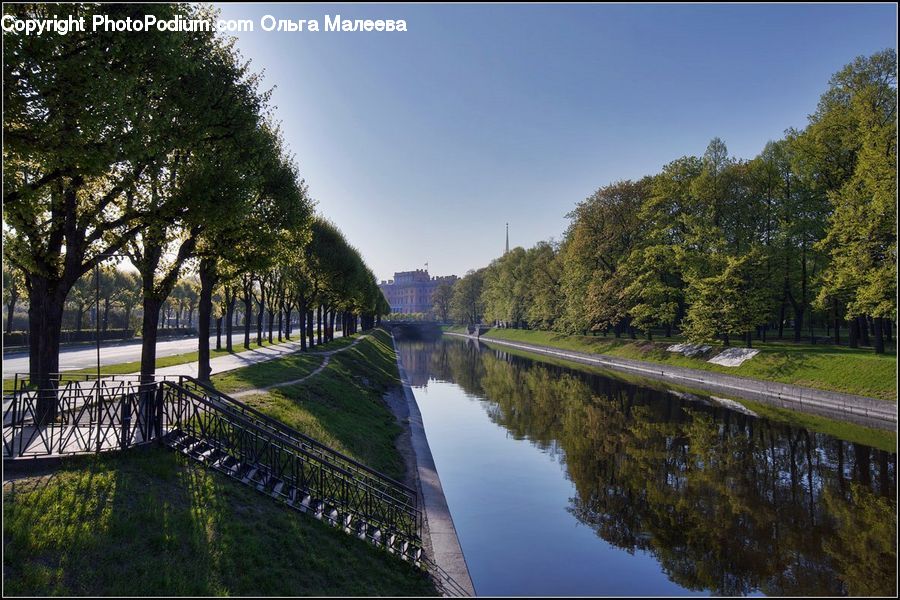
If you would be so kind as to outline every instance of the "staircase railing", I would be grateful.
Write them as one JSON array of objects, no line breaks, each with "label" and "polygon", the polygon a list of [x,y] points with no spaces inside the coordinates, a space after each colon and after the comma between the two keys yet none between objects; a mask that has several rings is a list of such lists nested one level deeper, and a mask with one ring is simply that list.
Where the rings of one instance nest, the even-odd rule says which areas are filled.
[{"label": "staircase railing", "polygon": [[[447,596],[467,595],[464,589],[442,569],[422,553],[422,515],[415,490],[323,444],[192,377],[160,377],[145,383],[136,375],[103,376],[99,380],[93,374],[54,374],[45,388],[30,387],[26,375],[16,373],[11,390],[3,392],[3,459],[30,458],[94,453],[154,442],[163,443],[190,454],[225,474],[251,484],[297,507],[427,568],[439,589]],[[190,453],[191,446],[200,448],[202,456]],[[49,402],[53,407],[50,415],[45,408]]]},{"label": "staircase railing", "polygon": [[305,450],[343,468],[372,487],[381,490],[398,502],[413,510],[418,510],[418,497],[416,491],[386,475],[365,465],[263,413],[253,407],[217,390],[210,385],[188,376],[180,376],[179,383],[182,387],[206,398],[221,403],[224,410],[231,410],[248,419],[260,427],[277,433],[291,440]]},{"label": "staircase railing", "polygon": [[209,446],[207,454],[214,459],[210,464],[239,479],[249,478],[274,495],[278,495],[290,503],[303,503],[317,515],[345,528],[352,527],[358,535],[384,545],[408,558],[418,560],[421,553],[421,513],[405,503],[398,503],[395,498],[343,468],[304,448],[295,441],[268,427],[264,427],[211,399],[172,382],[161,382],[162,427],[172,434],[185,435]]}]

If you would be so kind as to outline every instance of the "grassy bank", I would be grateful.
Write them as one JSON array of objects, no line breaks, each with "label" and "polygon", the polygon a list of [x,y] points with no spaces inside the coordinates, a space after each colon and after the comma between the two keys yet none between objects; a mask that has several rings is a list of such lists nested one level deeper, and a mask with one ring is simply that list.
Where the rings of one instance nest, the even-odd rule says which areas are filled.
[{"label": "grassy bank", "polygon": [[69,460],[64,468],[52,474],[4,483],[4,595],[109,595],[114,596],[175,595],[284,595],[434,595],[433,587],[422,574],[394,556],[288,508],[244,486],[163,448],[132,449],[124,454]]},{"label": "grassy bank", "polygon": [[[314,377],[300,384],[275,389],[266,393],[240,398],[246,403],[394,478],[403,478],[404,462],[393,444],[401,430],[394,417],[381,398],[388,389],[400,383],[390,335],[381,330],[376,330],[353,347],[333,355],[327,367]],[[322,364],[322,358],[311,355],[296,354],[214,376],[212,380],[216,388],[232,392],[268,386],[277,383],[301,378]]]},{"label": "grassy bank", "polygon": [[[847,441],[859,443],[875,448],[896,453],[897,445],[897,432],[873,428],[820,416],[767,405],[743,399],[731,397],[730,399],[740,403],[760,416],[770,420],[786,423],[813,431],[827,434]],[[664,391],[672,390],[705,396],[709,393],[669,382],[664,383],[654,380],[611,369],[606,369],[560,358],[529,352],[515,348],[503,347],[504,352],[542,362],[576,369],[580,371],[600,374],[604,377]]]},{"label": "grassy bank", "polygon": [[[609,337],[575,336],[543,331],[504,329],[491,329],[482,338],[516,341],[584,352],[588,352],[671,365],[699,369],[861,395],[896,402],[897,398],[896,372],[897,362],[896,353],[876,355],[870,350],[834,346],[770,342],[753,344],[761,353],[738,367],[726,367],[709,363],[703,358],[690,358],[665,350],[673,341],[655,341],[620,339]],[[464,332],[464,328],[451,328],[450,331]]]}]

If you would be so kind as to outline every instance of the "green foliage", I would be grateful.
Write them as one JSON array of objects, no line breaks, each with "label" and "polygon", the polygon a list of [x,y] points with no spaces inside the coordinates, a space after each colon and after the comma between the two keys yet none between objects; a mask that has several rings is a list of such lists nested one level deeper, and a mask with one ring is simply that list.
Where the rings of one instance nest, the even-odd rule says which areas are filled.
[{"label": "green foliage", "polygon": [[[755,331],[781,337],[785,329],[792,329],[795,343],[815,327],[838,331],[852,319],[851,336],[856,334],[856,316],[863,327],[872,320],[877,331],[896,320],[896,54],[891,49],[866,58],[859,58],[834,76],[806,130],[787,130],[783,139],[769,142],[758,156],[748,161],[734,159],[721,138],[712,138],[702,157],[686,156],[665,165],[660,173],[635,181],[620,181],[600,188],[567,216],[572,220],[560,245],[542,242],[528,250],[514,249],[483,268],[483,290],[478,301],[472,297],[474,278],[456,287],[453,317],[457,323],[494,322],[505,327],[531,327],[570,333],[607,332],[651,335],[652,329],[679,330],[696,341],[739,336],[748,343]],[[884,352],[884,340],[876,338],[875,352]]]},{"label": "green foliage", "polygon": [[456,322],[467,324],[475,324],[480,323],[484,314],[484,304],[482,296],[485,274],[485,268],[477,271],[470,271],[454,285],[453,296],[451,302],[451,315]]}]

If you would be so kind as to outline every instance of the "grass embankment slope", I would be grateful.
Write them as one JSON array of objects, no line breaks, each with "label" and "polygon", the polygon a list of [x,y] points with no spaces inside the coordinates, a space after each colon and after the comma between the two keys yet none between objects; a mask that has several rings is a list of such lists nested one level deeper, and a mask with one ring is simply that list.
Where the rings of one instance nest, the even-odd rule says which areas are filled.
[{"label": "grass embankment slope", "polygon": [[[73,461],[62,471],[48,477],[35,477],[4,486],[4,592],[15,595],[433,595],[436,591],[423,574],[397,558],[171,452],[159,449],[136,449],[119,455]],[[393,444],[401,429],[382,400],[382,393],[399,382],[390,336],[379,330],[348,350],[333,355],[326,369],[303,384],[244,399],[259,409],[393,477],[403,477],[403,461]],[[322,357],[295,354],[217,376],[239,390],[300,378],[321,364]]]},{"label": "grass embankment slope", "polygon": [[[786,423],[816,432],[824,433],[846,441],[855,442],[891,452],[897,452],[897,432],[872,428],[845,421],[841,421],[813,414],[771,406],[735,397],[729,398],[740,403],[762,417],[775,421]],[[612,378],[626,382],[663,391],[674,390],[703,395],[706,393],[686,386],[658,381],[641,377],[622,371],[593,366],[504,346],[504,352],[532,359],[540,362],[558,365],[586,372],[596,373],[608,378]]]},{"label": "grass embankment slope", "polygon": [[[587,336],[566,335],[543,331],[506,329],[491,329],[481,338],[514,341],[651,362],[718,372],[746,377],[855,394],[897,402],[896,353],[877,355],[870,350],[827,345],[797,344],[782,342],[753,343],[760,353],[739,367],[726,367],[709,363],[703,358],[691,358],[665,350],[668,345],[685,340],[648,341]],[[449,328],[454,332],[465,332],[464,328]]]},{"label": "grass embankment slope", "polygon": [[[387,389],[400,384],[391,337],[384,330],[374,330],[354,346],[333,354],[326,368],[315,376],[299,384],[277,388],[264,393],[241,397],[242,401],[373,468],[395,478],[402,478],[405,469],[404,462],[393,444],[402,430],[382,398]],[[322,358],[309,353],[292,355],[213,376],[212,383],[226,393],[259,388],[304,377],[322,364]]]},{"label": "grass embankment slope", "polygon": [[414,595],[434,593],[431,585],[420,572],[390,554],[291,509],[255,491],[168,450],[150,447],[133,449],[120,455],[72,459],[60,472],[4,483],[4,595],[77,595],[81,596],[208,595]]}]

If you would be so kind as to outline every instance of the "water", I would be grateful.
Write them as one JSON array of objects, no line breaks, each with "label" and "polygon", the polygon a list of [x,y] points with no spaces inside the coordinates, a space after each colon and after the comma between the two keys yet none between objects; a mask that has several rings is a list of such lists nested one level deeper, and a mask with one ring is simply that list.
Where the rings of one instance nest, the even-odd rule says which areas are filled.
[{"label": "water", "polygon": [[892,595],[896,585],[896,454],[723,408],[707,398],[667,391],[655,383],[636,385],[614,375],[604,376],[518,357],[466,340],[446,337],[436,342],[398,340],[398,348],[422,413],[426,432],[476,591],[481,595]]}]

